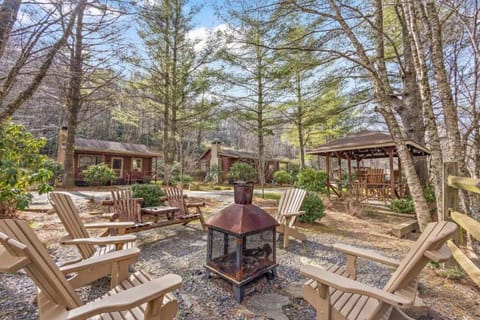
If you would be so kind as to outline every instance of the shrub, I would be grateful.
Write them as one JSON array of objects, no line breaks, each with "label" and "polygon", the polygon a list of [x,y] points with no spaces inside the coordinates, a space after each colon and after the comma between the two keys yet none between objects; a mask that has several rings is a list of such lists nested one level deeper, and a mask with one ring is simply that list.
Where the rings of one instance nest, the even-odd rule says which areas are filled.
[{"label": "shrub", "polygon": [[206,182],[211,181],[218,181],[218,178],[223,176],[223,172],[217,164],[214,164],[210,166],[210,167],[205,178],[205,180]]},{"label": "shrub", "polygon": [[236,181],[244,181],[249,182],[254,181],[257,176],[257,174],[254,168],[250,165],[246,163],[242,162],[235,162],[230,168],[229,172],[228,177]]},{"label": "shrub", "polygon": [[298,163],[292,162],[288,164],[288,172],[292,178],[291,182],[292,181],[295,181],[300,171],[300,166]]},{"label": "shrub", "polygon": [[189,175],[185,174],[184,173],[183,178],[183,180],[181,175],[175,175],[171,177],[170,181],[172,185],[175,185],[181,182],[183,182],[183,184],[189,184],[193,182],[193,178]]},{"label": "shrub", "polygon": [[51,186],[55,185],[55,182],[60,179],[61,179],[64,172],[63,165],[62,163],[55,161],[51,159],[47,159],[43,164],[42,166],[43,168],[48,170],[52,173],[51,177],[48,182]]},{"label": "shrub", "polygon": [[295,182],[295,186],[309,191],[327,193],[326,183],[327,175],[324,171],[316,170],[312,168],[303,168],[299,173]]},{"label": "shrub", "polygon": [[158,184],[134,184],[132,186],[133,196],[136,198],[143,198],[142,207],[146,207],[157,206],[161,204],[160,197],[164,196],[164,193]]},{"label": "shrub", "polygon": [[114,170],[110,168],[105,164],[101,163],[102,164],[88,166],[87,169],[82,171],[83,178],[88,185],[95,186],[99,186],[114,182],[117,178]]},{"label": "shrub", "polygon": [[436,201],[435,192],[433,187],[429,185],[424,189],[423,190],[423,194],[425,198],[425,200],[429,203],[433,203]]},{"label": "shrub", "polygon": [[45,144],[45,140],[35,138],[22,126],[9,121],[0,124],[0,217],[14,217],[17,209],[23,210],[28,206],[31,200],[31,195],[28,190],[33,186],[37,187],[40,194],[50,191],[52,189],[47,183],[53,174],[43,166],[49,159],[45,156],[39,154],[40,150]]},{"label": "shrub", "polygon": [[292,177],[287,171],[283,170],[278,170],[280,171],[276,171],[273,175],[274,181],[281,184],[286,184],[291,183],[292,179]]},{"label": "shrub", "polygon": [[412,199],[393,199],[390,204],[389,207],[394,211],[398,213],[409,213],[414,212],[414,204]]},{"label": "shrub", "polygon": [[319,196],[314,192],[308,192],[301,206],[300,210],[306,212],[298,217],[299,221],[308,223],[312,223],[321,218],[325,216],[325,208],[323,202]]}]

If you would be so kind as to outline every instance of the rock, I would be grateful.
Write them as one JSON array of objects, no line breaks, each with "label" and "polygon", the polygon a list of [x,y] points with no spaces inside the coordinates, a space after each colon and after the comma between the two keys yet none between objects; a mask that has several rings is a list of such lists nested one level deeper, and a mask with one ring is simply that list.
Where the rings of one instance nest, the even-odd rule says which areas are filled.
[{"label": "rock", "polygon": [[240,305],[236,313],[236,317],[237,316],[243,319],[250,319],[255,317],[256,315],[256,314],[245,307],[246,306]]},{"label": "rock", "polygon": [[292,298],[297,299],[299,299],[303,297],[303,282],[294,282],[290,284],[289,285],[289,286],[284,289],[285,292],[289,294]]},{"label": "rock", "polygon": [[262,295],[258,295],[253,299],[249,300],[248,306],[254,309],[259,310],[269,318],[276,320],[288,320],[288,317],[284,314],[282,310],[282,306],[290,304],[291,302],[289,298],[285,296],[277,294],[264,294]]},{"label": "rock", "polygon": [[196,296],[192,295],[180,294],[181,297],[185,306],[185,309],[189,309],[193,307],[192,306],[196,305],[197,303],[198,298]]}]

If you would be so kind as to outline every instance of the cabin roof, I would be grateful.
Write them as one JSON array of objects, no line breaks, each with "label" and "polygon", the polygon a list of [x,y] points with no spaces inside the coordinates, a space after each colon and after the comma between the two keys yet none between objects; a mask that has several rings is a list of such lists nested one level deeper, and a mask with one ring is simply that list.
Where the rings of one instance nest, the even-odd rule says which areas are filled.
[{"label": "cabin roof", "polygon": [[76,137],[74,147],[75,151],[95,152],[102,153],[110,153],[130,155],[134,155],[148,157],[158,157],[162,155],[158,152],[154,151],[145,145],[141,144],[111,141],[102,140],[94,139],[88,139],[80,137]]}]

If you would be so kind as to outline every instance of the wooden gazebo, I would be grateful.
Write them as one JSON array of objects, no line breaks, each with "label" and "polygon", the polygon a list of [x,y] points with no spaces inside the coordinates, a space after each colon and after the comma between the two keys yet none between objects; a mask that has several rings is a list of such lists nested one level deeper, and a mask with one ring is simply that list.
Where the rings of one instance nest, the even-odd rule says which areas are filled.
[{"label": "wooden gazebo", "polygon": [[[347,183],[352,186],[354,181],[361,192],[365,197],[376,196],[383,198],[393,198],[398,197],[404,194],[401,170],[401,163],[397,151],[396,146],[390,134],[377,131],[370,131],[366,130],[322,145],[307,151],[308,154],[317,155],[320,157],[325,157],[325,167],[327,174],[327,188],[339,196],[342,196],[342,160],[346,161],[347,179]],[[362,160],[367,159],[377,159],[380,158],[389,158],[389,180],[385,179],[385,174],[381,168],[367,168],[362,166]],[[431,154],[426,147],[407,139],[406,144],[413,156],[426,156]],[[338,163],[338,167],[335,173],[339,178],[336,183],[332,183],[331,158],[336,158]],[[352,161],[355,161],[355,181],[353,178]],[[397,157],[397,170],[394,169],[394,158]]]}]

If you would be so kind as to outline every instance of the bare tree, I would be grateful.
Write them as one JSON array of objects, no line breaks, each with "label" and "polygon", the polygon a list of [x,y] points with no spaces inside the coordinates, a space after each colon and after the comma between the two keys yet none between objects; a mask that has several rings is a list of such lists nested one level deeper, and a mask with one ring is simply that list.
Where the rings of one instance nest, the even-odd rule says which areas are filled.
[{"label": "bare tree", "polygon": [[[0,123],[10,117],[33,95],[40,85],[52,63],[57,53],[66,43],[67,38],[73,27],[75,18],[85,0],[78,1],[72,9],[72,3],[58,3],[54,2],[48,5],[35,4],[20,6],[20,1],[9,1],[3,2],[0,8],[0,58],[3,64],[10,66],[0,75]],[[17,16],[22,7],[29,19],[28,24],[24,25],[17,23]],[[12,61],[4,53],[9,43],[18,57]],[[64,25],[59,23],[65,21]]]},{"label": "bare tree", "polygon": [[120,58],[125,52],[126,45],[122,38],[122,29],[126,28],[121,19],[126,10],[119,1],[114,0],[107,2],[92,1],[82,3],[79,10],[72,33],[69,38],[68,47],[65,58],[68,77],[66,81],[65,96],[65,102],[67,114],[67,122],[68,131],[66,143],[64,167],[65,172],[63,182],[64,186],[72,186],[75,179],[74,156],[74,144],[81,110],[90,107],[98,108],[102,106],[101,101],[109,100],[115,92],[107,89],[119,79],[121,71],[118,65]]}]

